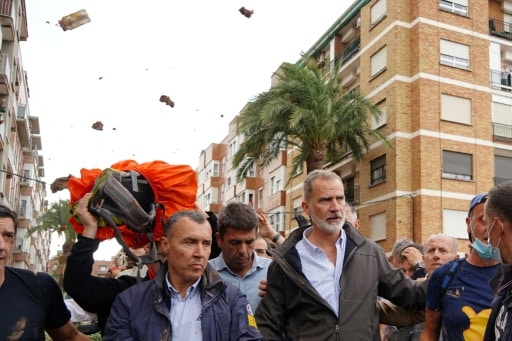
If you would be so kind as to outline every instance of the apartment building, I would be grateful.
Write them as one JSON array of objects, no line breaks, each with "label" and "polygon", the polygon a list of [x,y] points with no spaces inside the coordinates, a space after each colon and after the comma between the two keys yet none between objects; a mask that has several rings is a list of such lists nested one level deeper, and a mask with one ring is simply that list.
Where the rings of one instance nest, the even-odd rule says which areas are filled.
[{"label": "apartment building", "polygon": [[[338,74],[346,91],[358,91],[378,105],[383,114],[379,121],[372,120],[371,125],[388,137],[390,148],[375,140],[360,163],[347,154],[336,163],[324,165],[339,174],[345,185],[347,200],[355,205],[360,216],[362,233],[389,251],[397,238],[406,237],[422,243],[432,233],[443,232],[459,239],[464,246],[467,238],[465,219],[469,202],[476,193],[486,191],[501,181],[512,179],[512,90],[508,69],[512,69],[512,0],[424,0],[420,1],[398,0],[360,0],[354,2],[305,54],[304,58],[315,58],[327,76],[333,76],[335,62],[342,64]],[[283,228],[287,233],[296,226],[292,213],[301,211],[303,172],[294,175],[284,190]],[[289,149],[281,160],[289,171],[294,151]],[[257,172],[268,185],[270,171]],[[264,192],[261,205],[265,207],[267,199]]]},{"label": "apartment building", "polygon": [[223,205],[231,201],[237,201],[246,203],[254,207],[257,211],[266,213],[269,220],[277,231],[285,232],[284,219],[286,203],[285,188],[287,167],[286,160],[287,154],[286,149],[273,163],[263,170],[251,169],[248,176],[239,183],[236,178],[237,169],[232,166],[232,162],[234,155],[244,140],[243,134],[238,134],[237,123],[238,115],[230,122],[228,135],[218,144],[212,144],[200,153],[199,166],[196,171],[198,175],[198,202],[204,210],[218,213]]},{"label": "apartment building", "polygon": [[25,0],[0,0],[1,43],[0,48],[0,198],[1,202],[8,205],[18,213],[18,228],[12,257],[8,264],[20,268],[25,268],[37,271],[47,271],[48,264],[50,236],[48,231],[42,231],[29,236],[27,232],[37,224],[37,219],[45,210],[45,199],[46,191],[45,184],[41,180],[44,175],[44,166],[43,157],[40,152],[42,147],[38,117],[31,115],[29,103],[29,87],[26,73],[23,68],[20,42],[27,40],[28,36]]}]

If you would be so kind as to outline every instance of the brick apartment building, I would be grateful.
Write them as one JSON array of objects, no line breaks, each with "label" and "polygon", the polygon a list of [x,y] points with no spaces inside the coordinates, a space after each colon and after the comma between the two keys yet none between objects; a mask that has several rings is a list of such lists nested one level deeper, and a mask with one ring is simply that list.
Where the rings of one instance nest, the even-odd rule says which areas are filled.
[{"label": "brick apartment building", "polygon": [[42,231],[28,236],[28,231],[37,225],[37,220],[45,212],[47,208],[45,183],[41,180],[44,176],[44,162],[42,152],[42,139],[40,135],[39,117],[31,115],[28,76],[24,69],[21,50],[21,42],[28,41],[28,31],[26,7],[25,0],[0,0],[0,20],[1,24],[0,37],[0,201],[16,211],[18,216],[18,227],[12,255],[7,263],[11,266],[39,271],[48,271],[48,263],[50,251],[50,231]]},{"label": "brick apartment building", "polygon": [[[346,90],[358,91],[379,106],[383,114],[378,122],[371,120],[372,127],[379,129],[390,140],[391,148],[375,141],[361,162],[356,162],[348,153],[336,163],[324,166],[339,174],[345,185],[347,200],[355,205],[360,216],[362,233],[389,251],[397,238],[406,237],[422,243],[433,232],[443,232],[458,238],[464,247],[467,236],[465,222],[469,202],[474,194],[488,190],[498,183],[512,178],[512,96],[510,78],[502,80],[502,66],[512,67],[512,0],[421,0],[356,0],[304,55],[315,59],[329,77],[335,62],[342,64],[339,75]],[[211,144],[200,156],[198,172],[200,186],[198,198],[205,208],[216,211],[229,200],[243,200],[269,214],[275,226],[286,234],[297,225],[293,218],[293,212],[301,210],[303,173],[296,174],[286,186],[294,150],[286,150],[271,168],[256,171],[253,177],[240,184],[235,183],[236,170],[231,168],[230,158],[244,137],[236,134],[236,118],[230,124],[229,135],[219,144]]]}]

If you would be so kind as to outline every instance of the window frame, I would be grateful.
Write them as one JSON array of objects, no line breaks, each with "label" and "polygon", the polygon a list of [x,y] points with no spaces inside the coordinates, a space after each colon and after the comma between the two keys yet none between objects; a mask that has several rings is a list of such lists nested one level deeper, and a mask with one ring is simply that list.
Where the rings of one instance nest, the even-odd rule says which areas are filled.
[{"label": "window frame", "polygon": [[[470,57],[471,53],[469,45],[445,39],[440,39],[440,64],[465,70],[470,70]],[[461,49],[464,48],[464,57],[455,54],[453,55],[447,53],[452,52],[457,49]]]},{"label": "window frame", "polygon": [[370,161],[370,186],[374,186],[378,184],[382,183],[386,181],[386,165],[387,161],[386,158],[386,154],[383,154],[378,157]]},{"label": "window frame", "polygon": [[[468,153],[457,152],[448,150],[443,150],[442,153],[442,178],[446,179],[466,181],[473,181],[473,155]],[[469,165],[456,161],[464,161],[463,158],[468,158],[470,163]],[[463,173],[457,170],[462,168],[469,168],[467,173]]]},{"label": "window frame", "polygon": [[[468,5],[463,5],[454,1],[440,0],[439,5],[439,9],[443,11],[467,17],[469,16],[469,9]],[[461,2],[466,2],[467,4],[467,1],[458,1]]]}]

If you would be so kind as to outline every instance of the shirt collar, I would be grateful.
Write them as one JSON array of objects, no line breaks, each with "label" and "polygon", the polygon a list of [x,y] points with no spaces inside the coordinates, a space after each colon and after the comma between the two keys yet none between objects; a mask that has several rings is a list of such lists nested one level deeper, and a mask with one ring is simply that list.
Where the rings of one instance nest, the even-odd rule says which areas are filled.
[{"label": "shirt collar", "polygon": [[[175,289],[172,285],[169,280],[168,272],[167,272],[165,277],[168,290],[171,295],[181,295],[181,293]],[[194,293],[199,290],[199,285],[198,285],[201,279],[201,277],[199,277],[197,281],[190,286],[187,290],[187,296]]]},{"label": "shirt collar", "polygon": [[[309,241],[308,237],[310,236],[313,230],[313,226],[311,226],[304,230],[303,235],[304,247],[310,251],[321,250],[321,249]],[[339,237],[336,241],[336,244],[342,245],[345,238],[345,232],[343,228],[342,227],[341,232]]]}]

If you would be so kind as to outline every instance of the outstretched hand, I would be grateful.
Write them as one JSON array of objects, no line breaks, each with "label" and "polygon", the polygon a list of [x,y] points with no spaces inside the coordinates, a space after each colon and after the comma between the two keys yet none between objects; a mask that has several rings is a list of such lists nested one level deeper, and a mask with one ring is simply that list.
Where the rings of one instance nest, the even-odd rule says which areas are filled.
[{"label": "outstretched hand", "polygon": [[275,230],[269,222],[266,216],[262,213],[257,213],[259,225],[259,233],[262,237],[266,238],[271,239],[275,236],[277,232]]}]

